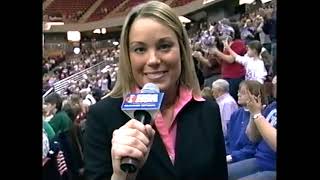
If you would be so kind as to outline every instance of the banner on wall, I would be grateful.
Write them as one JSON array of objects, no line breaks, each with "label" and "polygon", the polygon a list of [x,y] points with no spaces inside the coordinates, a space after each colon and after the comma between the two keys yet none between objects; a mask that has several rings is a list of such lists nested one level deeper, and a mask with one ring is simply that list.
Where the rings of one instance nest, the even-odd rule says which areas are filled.
[{"label": "banner on wall", "polygon": [[49,21],[52,22],[59,22],[63,21],[63,17],[61,13],[49,13],[48,16]]}]

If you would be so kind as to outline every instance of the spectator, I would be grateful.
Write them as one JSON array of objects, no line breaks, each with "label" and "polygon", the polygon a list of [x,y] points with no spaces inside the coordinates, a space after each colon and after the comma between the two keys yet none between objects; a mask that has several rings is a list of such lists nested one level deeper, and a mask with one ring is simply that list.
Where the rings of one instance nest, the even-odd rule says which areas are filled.
[{"label": "spectator", "polygon": [[43,140],[42,147],[43,148],[42,151],[42,155],[43,165],[45,164],[48,159],[46,159],[47,157],[47,155],[49,151],[50,147],[49,146],[49,139],[46,132],[45,133],[45,129],[43,129],[43,133],[42,140]]},{"label": "spectator", "polygon": [[43,129],[44,129],[49,140],[51,140],[55,137],[55,133],[53,129],[50,124],[46,121],[43,120]]},{"label": "spectator", "polygon": [[63,148],[67,166],[72,176],[72,179],[80,180],[84,179],[84,171],[83,166],[84,168],[83,159],[83,145],[81,129],[79,125],[76,121],[76,116],[81,112],[81,108],[77,106],[75,106],[68,101],[64,106],[62,110],[66,111],[73,123],[72,127],[67,131],[59,135],[59,142],[61,143],[61,147]]},{"label": "spectator", "polygon": [[194,67],[195,65],[195,70],[199,84],[201,90],[204,86],[204,79],[202,71],[201,71],[197,60],[193,57]]},{"label": "spectator", "polygon": [[272,9],[274,10],[270,10],[266,11],[266,19],[262,28],[264,33],[268,35],[269,35],[271,42],[271,55],[274,57],[276,57],[276,40],[277,42],[276,35],[276,9]]},{"label": "spectator", "polygon": [[200,43],[201,42],[195,43],[195,45],[190,44],[192,48],[193,52],[193,60],[197,76],[199,82],[200,88],[201,90],[204,86],[204,80],[205,78],[202,71],[201,70],[201,65],[199,60],[197,60],[196,56],[195,58],[196,54],[196,53],[201,53],[201,55],[199,54],[199,58],[205,54],[205,52],[201,50]]},{"label": "spectator", "polygon": [[49,79],[48,81],[48,85],[51,87],[53,87],[54,83],[57,82],[57,79],[55,75],[52,75]]},{"label": "spectator", "polygon": [[85,105],[90,106],[96,103],[96,101],[94,97],[93,97],[91,93],[91,89],[89,88],[85,88],[87,89],[82,89],[80,92],[81,97],[83,98],[83,102],[81,102]]},{"label": "spectator", "polygon": [[212,83],[212,92],[213,96],[217,102],[219,106],[220,110],[221,119],[222,123],[222,128],[224,136],[225,138],[227,135],[227,128],[230,121],[230,117],[232,113],[238,109],[238,106],[236,102],[233,98],[229,93],[229,84],[226,80],[220,79],[218,79]]},{"label": "spectator", "polygon": [[274,9],[269,9],[266,13],[266,19],[263,28],[264,33],[269,35],[271,40],[271,55],[272,55],[274,59],[273,60],[272,65],[270,69],[271,70],[270,73],[272,75],[276,75],[276,67],[277,63],[276,62],[277,58],[276,52],[277,46],[276,29],[276,7],[275,5]]},{"label": "spectator", "polygon": [[223,18],[219,23],[218,27],[219,25],[221,30],[220,33],[221,31],[221,35],[222,37],[231,36],[233,33],[234,35],[234,29],[229,25],[231,24],[229,19],[225,18]]},{"label": "spectator", "polygon": [[265,68],[264,63],[259,57],[261,52],[262,46],[260,42],[255,40],[251,41],[248,45],[248,51],[246,55],[242,56],[233,51],[230,47],[228,43],[225,43],[225,49],[230,53],[233,58],[231,61],[232,62],[234,61],[244,66],[246,71],[245,79],[248,80],[255,80],[263,84],[265,79],[266,79],[267,73],[266,69]]},{"label": "spectator", "polygon": [[71,120],[68,116],[65,111],[61,110],[62,102],[61,96],[56,93],[52,93],[45,98],[44,102],[48,109],[48,110],[53,116],[49,123],[57,135],[62,132],[64,132],[70,129],[72,125],[72,121]]},{"label": "spectator", "polygon": [[[231,96],[237,101],[238,97],[237,98],[237,94],[239,87],[240,82],[245,79],[245,70],[244,66],[236,62],[234,62],[234,59],[226,49],[223,53],[219,50],[215,50],[215,55],[219,57],[218,62],[221,63],[221,72],[222,78],[228,81],[229,85],[229,91]],[[231,24],[232,28],[234,29],[234,33],[232,37],[233,39],[230,43],[230,47],[233,51],[242,56],[246,54],[247,51],[244,43],[240,38],[240,34],[238,25],[234,24]]]},{"label": "spectator", "polygon": [[264,61],[265,68],[268,73],[268,75],[272,75],[272,69],[271,69],[274,57],[273,59],[272,55],[267,51],[269,50],[265,50],[267,49],[263,47],[261,51],[260,56],[259,58],[262,59],[263,63]]},{"label": "spectator", "polygon": [[275,56],[272,64],[272,65],[270,69],[272,70],[270,73],[270,75],[276,76],[277,74],[277,59]]},{"label": "spectator", "polygon": [[215,100],[212,94],[212,92],[211,88],[207,87],[204,87],[201,92],[201,95],[204,99],[209,100],[215,101],[213,100]]},{"label": "spectator", "polygon": [[[201,99],[200,90],[193,64],[186,31],[177,16],[169,6],[159,1],[150,1],[134,8],[128,15],[123,26],[121,38],[121,46],[119,68],[120,74],[114,88],[108,96],[91,107],[88,116],[85,137],[85,167],[87,178],[92,180],[103,179],[126,179],[134,175],[136,180],[143,179],[186,179],[191,176],[195,179],[203,179],[209,176],[213,179],[227,180],[227,173],[225,155],[225,150],[218,105],[214,102]],[[145,125],[125,115],[119,108],[127,94],[135,92],[149,82],[155,83],[165,95],[161,111],[155,118],[153,129],[150,124]],[[122,157],[131,157],[137,159],[137,173],[127,175],[120,169],[120,165]],[[135,135],[129,132],[138,132]],[[197,137],[196,139],[189,137]]]},{"label": "spectator", "polygon": [[105,14],[109,13],[108,12],[108,8],[104,7],[106,8],[103,8]]},{"label": "spectator", "polygon": [[101,86],[102,94],[104,95],[108,92],[110,91],[109,86],[108,86],[110,82],[111,84],[111,78],[109,72],[106,73],[108,74],[103,75],[103,77],[101,81]]},{"label": "spectator", "polygon": [[70,97],[69,103],[72,107],[74,109],[79,109],[81,110],[76,112],[78,112],[76,115],[75,121],[74,123],[80,126],[82,131],[84,131],[84,123],[86,118],[86,114],[88,110],[88,106],[83,104],[81,99],[79,95],[77,94],[72,94]]},{"label": "spectator", "polygon": [[[228,168],[229,176],[229,180],[242,179],[247,179],[262,180],[266,179],[271,180],[276,179],[276,162],[277,132],[276,128],[277,124],[277,105],[276,101],[275,101],[268,105],[262,113],[261,113],[263,105],[262,101],[257,94],[253,94],[248,91],[249,100],[247,106],[250,112],[251,117],[247,128],[246,133],[251,142],[258,143],[254,157],[249,159],[237,162],[229,165]],[[274,88],[274,95],[276,99],[276,76],[273,80]]]},{"label": "spectator", "polygon": [[46,122],[50,121],[50,120],[53,116],[53,115],[50,111],[50,110],[47,105],[46,106],[43,102],[42,108],[43,112],[42,111],[43,115],[42,113],[43,117],[43,121],[47,121]]},{"label": "spectator", "polygon": [[70,180],[71,178],[66,165],[65,158],[63,154],[63,152],[60,146],[60,144],[57,140],[53,140],[49,145],[50,149],[45,160],[46,161],[43,161],[42,175],[42,179],[49,180],[58,180],[56,179],[63,180]]},{"label": "spectator", "polygon": [[254,39],[255,28],[254,27],[251,19],[247,19],[241,32],[241,39],[245,40],[246,44]]},{"label": "spectator", "polygon": [[264,21],[263,17],[259,16],[256,18],[257,26],[257,33],[259,33],[259,39],[264,48],[266,48],[267,49],[270,54],[271,52],[271,42],[269,34],[267,34],[263,31]]},{"label": "spectator", "polygon": [[97,88],[93,88],[92,91],[92,95],[96,101],[96,102],[100,101],[103,95],[103,94],[100,88],[96,87]]},{"label": "spectator", "polygon": [[228,134],[226,140],[227,154],[228,154],[226,158],[228,163],[232,163],[247,159],[254,157],[256,149],[256,144],[250,141],[247,136],[245,132],[250,119],[250,113],[248,109],[248,103],[249,97],[247,92],[257,95],[262,102],[266,102],[266,98],[263,90],[263,86],[259,82],[255,81],[243,81],[240,85],[238,102],[242,107],[240,108],[232,114],[228,128]]},{"label": "spectator", "polygon": [[[193,52],[193,56],[195,60],[197,60],[200,64],[201,69],[204,79],[205,77],[204,83],[204,87],[210,87],[213,81],[220,78],[221,70],[220,64],[217,62],[217,58],[212,54],[211,54],[209,50],[208,52],[200,51],[200,48],[198,44],[196,44],[195,47],[195,51]],[[213,47],[217,47],[219,43],[218,40],[218,38],[214,38],[214,42],[212,46]]]}]

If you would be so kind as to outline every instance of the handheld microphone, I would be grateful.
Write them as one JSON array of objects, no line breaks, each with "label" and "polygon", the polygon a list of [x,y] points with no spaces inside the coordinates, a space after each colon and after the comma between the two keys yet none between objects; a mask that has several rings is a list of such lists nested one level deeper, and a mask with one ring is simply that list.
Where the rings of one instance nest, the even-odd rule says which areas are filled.
[{"label": "handheld microphone", "polygon": [[[155,115],[160,109],[164,94],[165,93],[160,93],[159,89],[155,84],[151,83],[146,83],[143,87],[140,93],[128,94],[123,103],[121,107],[122,111],[124,111],[130,118],[135,119],[143,123],[144,124],[151,124],[153,119]],[[138,160],[128,157],[124,157],[121,161],[120,168],[125,172],[133,173],[136,172],[138,164]]]}]

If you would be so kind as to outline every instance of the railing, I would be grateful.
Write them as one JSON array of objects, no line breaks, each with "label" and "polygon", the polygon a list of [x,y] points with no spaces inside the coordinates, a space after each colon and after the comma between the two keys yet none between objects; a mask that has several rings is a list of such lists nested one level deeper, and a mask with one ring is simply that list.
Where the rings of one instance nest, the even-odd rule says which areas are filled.
[{"label": "railing", "polygon": [[[44,48],[44,50],[63,50],[67,52],[72,52],[73,54],[73,50],[74,46],[70,44],[61,42],[62,43],[58,43],[50,42],[51,43],[45,42],[43,46]],[[100,48],[113,47],[113,41],[116,41],[116,39],[110,39],[108,40],[100,40],[93,43],[94,42],[81,42],[82,48],[93,48],[91,47]]]},{"label": "railing", "polygon": [[61,42],[62,43],[50,43],[46,42],[44,43],[44,47],[45,51],[47,49],[52,49],[61,50],[68,51],[72,52],[73,50],[73,46],[69,44]]},{"label": "railing", "polygon": [[117,41],[114,39],[110,39],[109,40],[105,40],[95,41],[97,42],[93,43],[93,46],[97,49],[108,47],[114,47],[113,42],[113,41]]},{"label": "railing", "polygon": [[52,92],[54,91],[54,88],[52,87],[47,91],[46,90],[45,94],[43,94],[42,98],[44,98]]},{"label": "railing", "polygon": [[77,82],[83,79],[83,75],[86,74],[91,71],[95,71],[101,70],[107,65],[112,63],[114,63],[106,60],[103,61],[93,66],[83,70],[66,78],[59,81],[55,83],[54,82],[53,88],[54,86],[54,92],[61,94],[62,91],[66,89],[69,84],[70,80],[77,81]]}]

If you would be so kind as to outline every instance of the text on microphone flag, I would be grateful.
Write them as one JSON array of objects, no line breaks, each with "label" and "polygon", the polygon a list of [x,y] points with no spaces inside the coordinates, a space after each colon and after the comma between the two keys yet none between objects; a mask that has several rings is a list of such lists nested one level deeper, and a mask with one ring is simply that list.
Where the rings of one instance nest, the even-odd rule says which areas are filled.
[{"label": "text on microphone flag", "polygon": [[158,102],[158,95],[157,93],[153,94],[149,94],[144,93],[140,94],[130,94],[129,97],[127,97],[126,101],[129,103],[139,103]]}]

